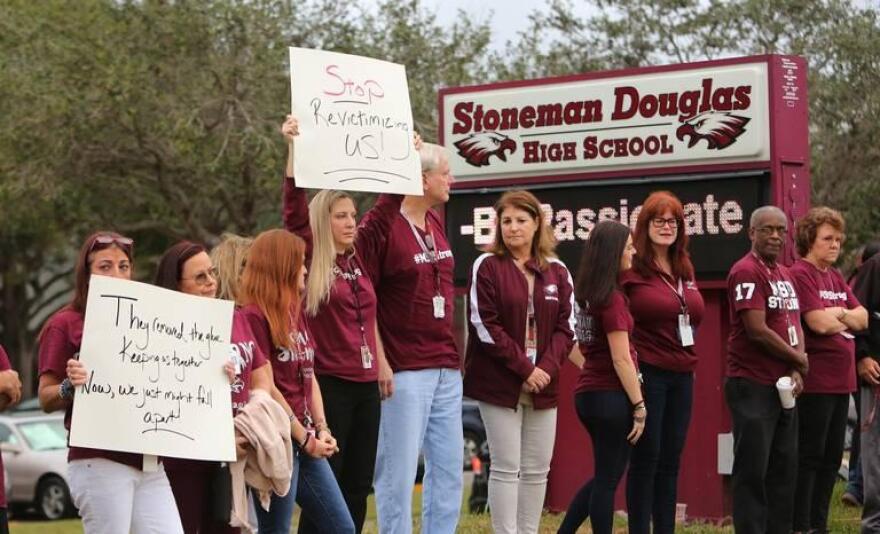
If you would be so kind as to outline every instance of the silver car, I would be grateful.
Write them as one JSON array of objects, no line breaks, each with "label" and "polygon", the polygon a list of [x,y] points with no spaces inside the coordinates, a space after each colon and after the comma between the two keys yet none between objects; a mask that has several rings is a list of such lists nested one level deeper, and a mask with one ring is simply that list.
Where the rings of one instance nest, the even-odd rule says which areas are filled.
[{"label": "silver car", "polygon": [[44,414],[40,412],[20,412],[0,416],[0,444],[6,476],[7,500],[10,509],[34,508],[47,519],[58,519],[72,515],[74,508],[71,500],[67,478],[67,435],[61,414]]}]

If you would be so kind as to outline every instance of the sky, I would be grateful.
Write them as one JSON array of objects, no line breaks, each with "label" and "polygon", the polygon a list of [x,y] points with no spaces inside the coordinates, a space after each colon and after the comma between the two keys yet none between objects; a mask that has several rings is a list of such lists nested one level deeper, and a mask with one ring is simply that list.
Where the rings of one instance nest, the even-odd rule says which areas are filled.
[{"label": "sky", "polygon": [[[546,6],[545,0],[422,0],[422,5],[436,13],[440,24],[445,26],[451,24],[457,16],[458,10],[462,9],[482,21],[488,18],[492,14],[491,28],[492,32],[492,48],[496,50],[502,50],[507,40],[515,40],[518,32],[526,29],[529,24],[528,15],[535,10]],[[583,16],[592,8],[586,5],[586,2],[574,2],[576,13]],[[363,5],[375,5],[377,0],[364,0]]]}]

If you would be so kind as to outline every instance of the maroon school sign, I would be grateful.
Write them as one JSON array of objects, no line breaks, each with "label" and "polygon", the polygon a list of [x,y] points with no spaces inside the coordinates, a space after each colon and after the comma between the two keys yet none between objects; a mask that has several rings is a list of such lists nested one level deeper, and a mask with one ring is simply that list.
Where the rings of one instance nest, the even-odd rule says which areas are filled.
[{"label": "maroon school sign", "polygon": [[[633,226],[644,198],[653,190],[670,190],[682,199],[699,285],[707,306],[706,317],[697,335],[696,348],[700,361],[696,373],[694,408],[679,479],[679,499],[691,517],[722,518],[731,514],[727,489],[732,457],[729,414],[721,396],[728,328],[725,276],[731,264],[748,251],[748,217],[755,206],[772,203],[784,209],[790,220],[789,226],[810,207],[806,63],[801,57],[770,55],[584,74],[565,77],[443,89],[439,95],[440,141],[449,151],[451,169],[456,181],[446,212],[447,233],[456,259],[456,283],[463,287],[477,249],[494,239],[494,203],[501,191],[519,186],[534,191],[557,238],[560,258],[576,273],[581,247],[596,223],[607,218]],[[552,510],[563,510],[593,468],[589,439],[574,414],[571,397],[578,370],[568,364],[560,375],[561,392],[556,444],[546,502]],[[790,239],[785,258],[794,257]]]}]

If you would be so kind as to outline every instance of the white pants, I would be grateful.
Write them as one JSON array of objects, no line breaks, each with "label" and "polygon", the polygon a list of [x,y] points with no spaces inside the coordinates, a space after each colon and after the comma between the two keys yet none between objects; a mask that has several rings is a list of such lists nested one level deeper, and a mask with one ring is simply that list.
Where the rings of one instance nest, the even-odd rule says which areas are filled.
[{"label": "white pants", "polygon": [[529,405],[519,404],[516,410],[480,401],[479,407],[486,430],[491,459],[488,499],[494,533],[513,534],[532,534],[538,531],[555,439],[557,408],[538,410]]},{"label": "white pants", "polygon": [[143,472],[124,464],[101,458],[73,460],[68,466],[71,497],[82,518],[84,534],[183,534],[183,529],[173,495],[163,467],[154,472]]}]

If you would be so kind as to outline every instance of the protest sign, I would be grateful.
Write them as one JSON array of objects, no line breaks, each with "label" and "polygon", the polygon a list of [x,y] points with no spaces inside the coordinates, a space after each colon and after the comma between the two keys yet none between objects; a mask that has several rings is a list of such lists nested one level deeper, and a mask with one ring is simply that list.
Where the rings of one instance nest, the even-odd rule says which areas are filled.
[{"label": "protest sign", "polygon": [[235,461],[230,385],[222,366],[229,359],[233,302],[189,295],[137,282],[93,275],[90,282],[86,315],[79,359],[89,375],[86,384],[76,388],[69,443],[74,446],[204,460]]},{"label": "protest sign", "polygon": [[298,187],[420,195],[423,193],[419,156],[413,146],[413,123],[405,69],[403,65],[352,55],[290,47],[292,112],[299,122],[299,135],[295,142],[294,171]]}]

